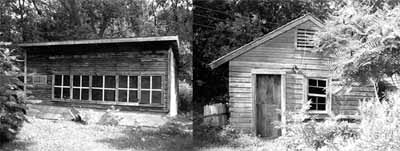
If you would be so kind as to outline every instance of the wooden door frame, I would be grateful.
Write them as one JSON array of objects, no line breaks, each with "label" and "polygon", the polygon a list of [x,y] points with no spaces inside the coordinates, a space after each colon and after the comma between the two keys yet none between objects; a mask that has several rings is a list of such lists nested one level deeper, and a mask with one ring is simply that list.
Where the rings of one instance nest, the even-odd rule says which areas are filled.
[{"label": "wooden door frame", "polygon": [[[257,116],[256,105],[256,79],[257,75],[280,75],[281,81],[281,122],[284,124],[286,124],[286,114],[285,116],[286,108],[286,72],[282,70],[259,69],[258,69],[253,69],[251,70],[252,88],[252,116],[253,114],[252,121],[252,133],[255,134],[256,134],[257,124],[257,120],[256,114]],[[282,135],[286,134],[286,129],[284,128],[282,128]]]}]

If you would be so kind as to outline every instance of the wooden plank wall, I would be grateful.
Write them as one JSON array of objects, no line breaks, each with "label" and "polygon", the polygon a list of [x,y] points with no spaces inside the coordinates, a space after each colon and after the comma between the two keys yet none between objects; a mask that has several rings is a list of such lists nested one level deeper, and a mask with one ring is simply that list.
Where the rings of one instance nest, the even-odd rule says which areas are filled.
[{"label": "wooden plank wall", "polygon": [[[349,89],[343,89],[337,92],[336,93],[333,97],[334,101],[332,103],[332,110],[335,115],[354,115],[358,113],[358,109],[359,101],[364,99],[366,98],[370,98],[374,97],[374,93],[375,94],[373,85],[365,86],[354,85]],[[333,88],[337,87],[341,87],[340,86],[336,86],[335,82]]]},{"label": "wooden plank wall", "polygon": [[217,126],[223,126],[227,124],[227,112],[228,114],[227,106],[226,104],[219,103],[215,104],[205,105],[203,108],[203,114],[204,116],[203,123],[208,125]]},{"label": "wooden plank wall", "polygon": [[71,53],[74,49],[79,50],[83,48],[77,46],[70,48],[72,50],[61,50],[67,53],[63,53],[58,50],[57,53],[36,53],[36,51],[28,51],[28,73],[37,73],[43,75],[48,75],[48,80],[47,85],[34,85],[34,87],[29,89],[38,100],[51,101],[51,91],[52,75],[56,73],[74,74],[97,75],[135,74],[150,73],[164,74],[163,89],[164,87],[163,100],[164,107],[161,109],[167,110],[169,105],[168,98],[168,49],[162,50],[141,50],[135,49],[130,46],[119,46],[117,50],[113,48],[109,48],[101,50],[83,46],[85,50],[74,53]]},{"label": "wooden plank wall", "polygon": [[[330,74],[329,65],[329,58],[324,58],[318,54],[309,51],[297,50],[295,48],[295,41],[296,29],[292,29],[261,45],[247,52],[229,62],[229,84],[230,106],[230,122],[234,127],[244,129],[250,129],[252,126],[253,115],[252,96],[252,82],[251,69],[268,69],[284,71],[286,72],[286,111],[292,111],[301,107],[301,103],[305,101],[305,93],[304,93],[306,77],[323,78],[329,78]],[[333,106],[333,108],[354,110],[352,101],[350,104],[347,100],[354,100],[353,96],[358,97],[362,93],[356,94],[354,93],[344,98],[338,98],[339,105]],[[305,28],[316,27],[316,25],[309,21],[297,26],[301,28]],[[295,64],[300,69],[301,73],[295,72],[292,69]],[[342,104],[349,105],[353,107],[346,107]]]}]

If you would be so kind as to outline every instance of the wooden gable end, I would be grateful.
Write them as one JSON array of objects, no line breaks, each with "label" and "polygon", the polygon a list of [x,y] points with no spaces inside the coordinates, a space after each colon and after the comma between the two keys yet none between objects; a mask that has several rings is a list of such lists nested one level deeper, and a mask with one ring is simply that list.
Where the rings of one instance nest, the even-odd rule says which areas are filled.
[{"label": "wooden gable end", "polygon": [[[330,59],[310,50],[296,49],[296,41],[297,29],[308,29],[315,30],[320,27],[311,21],[306,21],[291,29],[286,31],[271,39],[253,48],[229,61],[229,85],[230,107],[231,116],[230,119],[231,123],[234,127],[246,129],[254,129],[255,118],[254,117],[255,109],[253,105],[255,88],[254,83],[254,75],[259,71],[264,71],[269,74],[281,74],[285,80],[284,90],[285,100],[284,107],[286,111],[294,111],[300,109],[302,105],[307,99],[308,79],[325,79],[329,84],[328,89],[332,89],[332,76],[331,63]],[[369,97],[373,96],[373,92],[370,87],[358,86],[354,86],[350,92],[344,94],[340,93],[327,96],[329,112],[336,114],[354,115],[357,111],[358,100],[364,97]]]},{"label": "wooden gable end", "polygon": [[[252,89],[254,89],[252,81],[253,75],[252,71],[259,70],[278,71],[285,72],[286,106],[287,110],[292,110],[300,105],[305,100],[304,91],[306,77],[329,77],[329,59],[309,51],[297,50],[295,46],[296,38],[296,32],[297,28],[308,29],[314,29],[319,27],[311,21],[307,21],[271,39],[233,59],[229,63],[229,86],[231,119],[230,120],[235,127],[244,128],[252,128],[253,113],[254,109],[252,105],[253,97],[253,93]],[[296,66],[298,69],[299,74],[293,70]]]}]

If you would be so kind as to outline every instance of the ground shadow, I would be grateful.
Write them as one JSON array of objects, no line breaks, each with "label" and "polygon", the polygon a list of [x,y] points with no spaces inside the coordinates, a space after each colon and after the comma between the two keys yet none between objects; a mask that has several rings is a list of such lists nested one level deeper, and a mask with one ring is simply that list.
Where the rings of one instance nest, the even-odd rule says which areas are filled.
[{"label": "ground shadow", "polygon": [[3,151],[31,151],[27,148],[29,148],[29,146],[36,144],[35,142],[24,140],[15,140],[4,144],[0,144],[0,150]]},{"label": "ground shadow", "polygon": [[160,128],[139,128],[127,127],[123,132],[123,136],[115,138],[109,138],[98,140],[97,142],[109,144],[113,148],[122,150],[129,149],[155,151],[163,150],[168,151],[179,151],[192,150],[193,147],[192,142],[192,134],[184,131],[177,126],[168,123]]}]

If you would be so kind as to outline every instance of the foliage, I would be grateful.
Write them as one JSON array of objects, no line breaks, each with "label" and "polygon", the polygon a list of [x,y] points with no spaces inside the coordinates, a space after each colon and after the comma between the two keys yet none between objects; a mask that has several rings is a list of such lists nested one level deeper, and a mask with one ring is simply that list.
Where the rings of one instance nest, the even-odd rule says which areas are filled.
[{"label": "foliage", "polygon": [[[196,132],[197,136],[196,137],[195,146],[205,146],[215,144],[227,144],[230,140],[231,137],[224,137],[220,135],[220,133],[223,129],[222,127],[209,125],[207,124],[202,124],[198,126]],[[228,136],[229,136],[229,134],[236,132],[234,131],[226,131],[229,132],[223,135]]]},{"label": "foliage", "polygon": [[179,84],[179,102],[178,107],[180,112],[188,112],[192,111],[192,101],[193,91],[192,87],[188,82],[184,81],[180,81]]},{"label": "foliage", "polygon": [[285,147],[290,150],[315,150],[328,147],[336,147],[334,142],[338,140],[347,141],[352,140],[358,138],[359,134],[358,128],[355,123],[339,122],[335,121],[333,117],[321,122],[314,121],[314,117],[310,116],[307,112],[310,102],[303,104],[302,108],[298,111],[288,112],[288,124],[280,126],[283,128],[286,128],[286,135],[279,137],[275,142],[280,145]]},{"label": "foliage", "polygon": [[334,67],[337,75],[341,77],[345,83],[355,82],[360,82],[364,83],[371,82],[376,85],[384,76],[390,77],[394,74],[400,73],[399,61],[400,57],[399,49],[400,43],[400,28],[398,22],[400,19],[400,9],[399,2],[390,0],[386,1],[359,0],[357,1],[344,1],[343,6],[339,9],[331,14],[326,21],[325,30],[321,31],[316,38],[319,49],[317,51],[334,58]]},{"label": "foliage", "polygon": [[24,101],[23,83],[17,78],[19,69],[16,65],[17,58],[14,54],[14,49],[5,47],[1,47],[0,50],[0,144],[14,139],[17,134],[26,120],[25,116],[27,108]]},{"label": "foliage", "polygon": [[113,106],[112,105],[110,109],[106,109],[108,110],[102,115],[97,123],[102,125],[106,125],[115,126],[119,125],[119,123],[123,118],[118,115],[119,109],[117,109]]},{"label": "foliage", "polygon": [[361,123],[350,123],[344,122],[338,123],[333,120],[327,120],[323,122],[318,122],[312,121],[306,122],[302,122],[307,115],[298,115],[303,113],[298,112],[291,115],[297,115],[292,119],[298,119],[284,126],[287,130],[287,134],[277,139],[276,144],[283,146],[290,150],[330,150],[353,151],[393,150],[399,150],[400,136],[400,132],[399,128],[400,124],[400,105],[399,100],[400,96],[400,92],[391,93],[387,96],[386,101],[382,101],[376,100],[376,98],[360,102],[360,109]]},{"label": "foliage", "polygon": [[360,106],[362,120],[360,124],[361,133],[360,134],[360,139],[356,143],[358,147],[358,150],[400,150],[400,132],[399,128],[400,124],[400,92],[390,94],[387,101],[381,101],[375,100],[363,101]]}]

